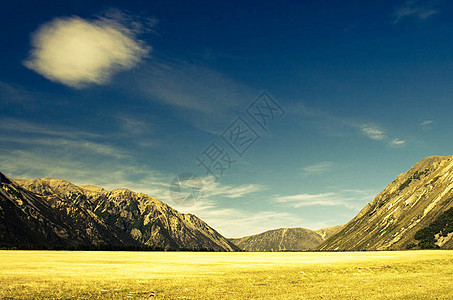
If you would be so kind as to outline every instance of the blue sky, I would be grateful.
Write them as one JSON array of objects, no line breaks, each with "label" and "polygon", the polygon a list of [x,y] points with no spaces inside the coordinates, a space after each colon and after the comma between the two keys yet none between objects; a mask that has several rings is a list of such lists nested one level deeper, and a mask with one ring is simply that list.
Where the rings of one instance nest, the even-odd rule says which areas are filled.
[{"label": "blue sky", "polygon": [[[109,189],[127,188],[154,196],[183,212],[194,213],[227,237],[238,237],[281,227],[303,227],[315,229],[347,222],[395,177],[426,156],[451,154],[453,55],[453,6],[448,1],[294,1],[64,1],[16,1],[2,4],[0,15],[1,40],[0,111],[0,153],[1,171],[13,178],[53,177],[66,179],[76,184],[95,184]],[[168,192],[176,175],[191,172],[203,181],[203,194],[193,203],[180,203]],[[258,138],[240,157],[227,142],[239,116]],[[218,178],[210,177],[196,160],[203,158],[213,142],[222,152],[222,159],[231,163]],[[264,103],[280,106],[263,129],[246,111],[248,107],[265,109]],[[259,98],[265,91],[272,100]]]}]

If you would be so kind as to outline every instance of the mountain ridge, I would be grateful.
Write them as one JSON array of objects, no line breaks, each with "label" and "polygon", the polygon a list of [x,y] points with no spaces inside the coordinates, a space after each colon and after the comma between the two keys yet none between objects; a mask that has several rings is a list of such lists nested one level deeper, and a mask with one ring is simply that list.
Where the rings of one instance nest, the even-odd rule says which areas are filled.
[{"label": "mountain ridge", "polygon": [[[453,156],[430,156],[418,162],[406,172],[401,174],[369,203],[350,221],[346,224],[344,228],[321,244],[317,249],[330,251],[343,250],[398,250],[423,248],[421,241],[416,239],[416,233],[428,227],[453,206]],[[444,237],[443,244],[439,247],[443,249],[452,249],[451,235],[447,232],[437,232],[438,238],[433,237],[432,245],[437,243],[440,236]]]},{"label": "mountain ridge", "polygon": [[328,237],[335,233],[342,228],[343,224],[316,230],[312,230],[300,227],[290,228],[284,228],[274,229],[253,235],[243,237],[229,240],[245,251],[301,251],[314,249],[322,243]]},{"label": "mountain ridge", "polygon": [[43,196],[24,189],[0,173],[0,247],[13,247],[25,249],[83,249],[108,248],[112,245],[120,245],[126,248],[139,248],[138,244],[127,235],[115,230],[95,215],[75,204],[54,195]]},{"label": "mountain ridge", "polygon": [[[180,213],[159,200],[142,193],[136,193],[127,189],[116,189],[111,191],[95,186],[77,186],[68,181],[49,177],[31,180],[23,179],[10,180],[4,175],[0,173],[1,184],[0,189],[2,198],[0,209],[7,207],[13,208],[15,196],[9,192],[13,190],[20,198],[29,200],[23,210],[33,212],[33,214],[24,216],[18,208],[10,210],[11,215],[22,216],[22,222],[21,226],[29,229],[33,232],[34,225],[39,224],[42,228],[44,235],[62,228],[67,232],[71,232],[71,225],[78,233],[80,230],[89,232],[89,228],[80,228],[80,224],[76,226],[77,220],[71,220],[69,212],[63,215],[68,226],[63,226],[61,221],[58,226],[50,222],[52,229],[45,226],[45,221],[50,220],[57,215],[61,215],[64,208],[73,213],[77,210],[79,218],[92,218],[95,224],[104,226],[106,231],[117,236],[122,236],[123,240],[113,239],[96,241],[87,236],[83,243],[75,241],[68,241],[64,242],[58,239],[51,240],[45,245],[34,245],[38,247],[48,248],[54,243],[59,247],[67,248],[73,244],[77,247],[117,247],[171,250],[201,250],[224,251],[236,251],[240,249],[227,240],[202,220],[193,215]],[[11,218],[7,221],[5,217],[0,219],[0,224],[5,232],[13,232],[14,224]],[[40,209],[36,208],[36,203],[41,204],[41,210],[48,212],[40,216]],[[10,246],[14,246],[14,240],[18,238],[13,235],[10,237]],[[8,238],[4,236],[0,241],[6,246]]]}]

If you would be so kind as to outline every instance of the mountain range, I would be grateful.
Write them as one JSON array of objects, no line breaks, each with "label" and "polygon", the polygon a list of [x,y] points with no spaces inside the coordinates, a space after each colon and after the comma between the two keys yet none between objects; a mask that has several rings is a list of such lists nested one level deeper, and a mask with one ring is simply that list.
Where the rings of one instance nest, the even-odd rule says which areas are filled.
[{"label": "mountain range", "polygon": [[313,231],[305,228],[281,228],[246,237],[228,240],[199,218],[191,214],[182,214],[159,200],[142,193],[136,193],[126,189],[107,190],[91,185],[77,186],[65,180],[47,178],[31,180],[17,179],[12,181],[0,172],[0,248],[39,249],[173,250],[214,251],[293,251],[310,250],[333,251],[426,249],[453,249],[453,156],[431,156],[415,164],[409,171],[400,175],[369,203],[347,224],[330,227]]},{"label": "mountain range", "polygon": [[236,251],[240,249],[230,242],[203,221],[191,214],[182,214],[157,199],[141,193],[135,193],[126,189],[108,191],[102,188],[93,186],[77,186],[67,181],[49,178],[30,180],[10,180],[0,172],[0,248],[43,249],[127,249]]}]

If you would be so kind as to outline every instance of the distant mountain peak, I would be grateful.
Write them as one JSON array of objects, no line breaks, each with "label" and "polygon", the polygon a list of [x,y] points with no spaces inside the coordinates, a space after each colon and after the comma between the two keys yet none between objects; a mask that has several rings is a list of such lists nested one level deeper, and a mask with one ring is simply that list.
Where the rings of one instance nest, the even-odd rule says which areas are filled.
[{"label": "distant mountain peak", "polygon": [[334,226],[315,231],[308,229],[299,227],[293,228],[280,228],[271,230],[258,234],[230,240],[231,241],[244,250],[251,251],[299,251],[313,249],[320,245],[326,238],[335,233],[342,228],[343,225]]},{"label": "distant mountain peak", "polygon": [[126,195],[134,193],[136,193],[126,188],[118,188],[120,189],[115,189],[111,191],[111,193],[118,194],[126,194]]},{"label": "distant mountain peak", "polygon": [[81,185],[80,188],[90,191],[95,192],[108,192],[107,190],[101,187],[92,185]]}]

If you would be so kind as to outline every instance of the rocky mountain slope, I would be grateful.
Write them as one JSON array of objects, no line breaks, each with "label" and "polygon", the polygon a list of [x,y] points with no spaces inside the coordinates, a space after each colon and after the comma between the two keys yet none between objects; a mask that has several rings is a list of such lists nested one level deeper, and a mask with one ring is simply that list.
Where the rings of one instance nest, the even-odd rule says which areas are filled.
[{"label": "rocky mountain slope", "polygon": [[453,249],[453,188],[453,156],[444,157],[432,156],[424,159],[416,164],[407,172],[400,175],[368,204],[340,231],[325,241],[318,249],[322,250],[391,250],[431,248]]},{"label": "rocky mountain slope", "polygon": [[313,249],[320,245],[327,238],[342,228],[342,224],[337,226],[330,227],[314,231],[303,228],[284,228],[267,231],[259,234],[236,239],[229,239],[231,241],[242,249],[248,251],[297,251]]},{"label": "rocky mountain slope", "polygon": [[[22,247],[22,243],[30,243],[30,247],[59,247],[66,248],[71,245],[75,247],[116,248],[136,248],[174,250],[200,250],[231,251],[240,250],[200,219],[193,215],[180,213],[157,199],[141,193],[135,193],[126,189],[121,189],[110,191],[94,186],[77,186],[67,181],[49,178],[30,180],[9,180],[2,174],[4,180],[0,184],[1,202],[0,209],[0,242],[3,247],[14,246]],[[66,236],[64,240],[53,236],[61,231],[60,236]],[[39,238],[30,238],[26,233],[39,236]],[[25,228],[19,232],[14,228]],[[20,227],[15,221],[20,222]]]},{"label": "rocky mountain slope", "polygon": [[114,245],[118,245],[125,248],[135,248],[141,246],[131,236],[107,224],[100,218],[90,211],[66,199],[53,195],[42,196],[26,190],[16,184],[0,173],[0,248],[9,248],[14,247],[22,249],[89,249],[94,248],[107,249]]}]

